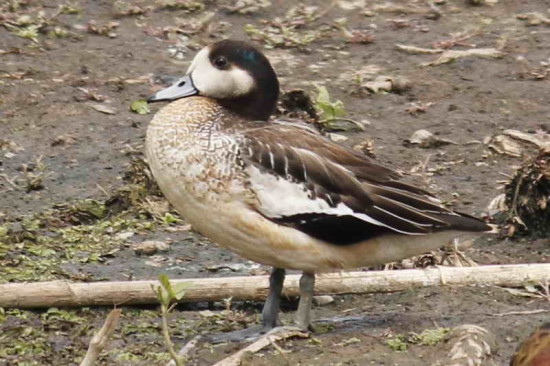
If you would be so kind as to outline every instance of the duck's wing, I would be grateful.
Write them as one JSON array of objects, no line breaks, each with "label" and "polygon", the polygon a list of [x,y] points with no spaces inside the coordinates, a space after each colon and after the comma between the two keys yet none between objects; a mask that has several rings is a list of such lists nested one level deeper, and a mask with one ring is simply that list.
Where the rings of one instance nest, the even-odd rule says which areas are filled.
[{"label": "duck's wing", "polygon": [[377,235],[392,232],[411,235],[420,235],[443,230],[476,231],[491,230],[486,224],[475,218],[446,209],[441,202],[425,191],[397,181],[397,173],[354,151],[338,145],[308,129],[284,124],[273,123],[244,131],[241,154],[248,176],[250,189],[257,195],[256,210],[266,217],[281,224],[294,227],[319,239],[338,244],[349,244],[365,240]]}]

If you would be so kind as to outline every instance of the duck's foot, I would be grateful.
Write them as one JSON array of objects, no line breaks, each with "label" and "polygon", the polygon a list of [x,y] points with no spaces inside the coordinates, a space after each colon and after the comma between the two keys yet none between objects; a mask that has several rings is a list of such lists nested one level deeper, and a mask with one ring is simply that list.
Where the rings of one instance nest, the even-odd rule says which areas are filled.
[{"label": "duck's foot", "polygon": [[268,295],[262,311],[262,321],[260,325],[256,325],[245,329],[233,331],[225,333],[220,333],[211,335],[204,337],[211,343],[234,342],[252,341],[267,333],[279,325],[278,317],[280,298],[282,292],[285,275],[285,270],[280,268],[273,268],[270,278],[270,286]]},{"label": "duck's foot", "polygon": [[253,342],[258,340],[263,337],[274,337],[274,340],[283,339],[295,336],[304,337],[309,337],[309,331],[297,326],[279,326],[272,328],[260,325],[256,325],[245,329],[223,333],[214,334],[205,336],[203,339],[212,344],[231,342]]},{"label": "duck's foot", "polygon": [[276,328],[271,326],[260,324],[256,325],[248,328],[222,333],[207,335],[204,338],[206,341],[213,344],[229,342],[249,342],[254,341],[272,330]]}]

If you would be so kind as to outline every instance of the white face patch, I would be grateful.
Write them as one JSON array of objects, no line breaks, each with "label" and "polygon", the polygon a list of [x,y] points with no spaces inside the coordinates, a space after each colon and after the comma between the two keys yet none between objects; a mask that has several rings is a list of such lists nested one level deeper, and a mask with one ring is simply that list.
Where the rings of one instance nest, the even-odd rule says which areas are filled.
[{"label": "white face patch", "polygon": [[233,98],[248,94],[253,88],[255,83],[252,77],[248,72],[233,65],[228,70],[222,70],[218,69],[212,65],[209,59],[209,55],[210,51],[208,47],[204,47],[194,58],[187,72],[188,76],[190,74],[194,84],[201,95],[218,99]]}]

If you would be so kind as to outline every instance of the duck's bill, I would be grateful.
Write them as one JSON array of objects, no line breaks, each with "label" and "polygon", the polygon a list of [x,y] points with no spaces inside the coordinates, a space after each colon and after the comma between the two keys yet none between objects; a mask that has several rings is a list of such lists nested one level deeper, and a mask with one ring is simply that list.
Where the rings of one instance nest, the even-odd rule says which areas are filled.
[{"label": "duck's bill", "polygon": [[198,94],[198,91],[194,85],[192,79],[190,75],[186,75],[167,88],[162,89],[153,94],[147,98],[147,102],[168,101],[172,101],[177,99],[195,95]]}]

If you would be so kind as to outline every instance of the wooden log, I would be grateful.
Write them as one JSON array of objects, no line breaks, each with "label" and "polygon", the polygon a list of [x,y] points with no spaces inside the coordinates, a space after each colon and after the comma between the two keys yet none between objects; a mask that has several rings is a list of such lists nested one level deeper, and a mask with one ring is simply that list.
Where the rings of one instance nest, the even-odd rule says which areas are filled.
[{"label": "wooden log", "polygon": [[[471,267],[440,267],[420,269],[388,271],[344,272],[318,275],[316,282],[316,294],[352,294],[382,292],[391,292],[415,288],[448,285],[488,285],[516,287],[528,284],[550,282],[550,264],[537,264],[495,265]],[[131,281],[76,283],[67,281],[50,281],[30,283],[9,283],[0,285],[0,307],[34,308],[47,307],[64,307],[106,305],[133,305],[158,303],[151,286],[158,286],[158,281]],[[239,277],[204,278],[172,280],[172,284],[186,281],[189,285],[183,300],[187,302],[208,301],[216,301],[231,297],[236,300],[261,300],[266,298],[269,283],[268,276],[243,276]],[[284,296],[293,297],[298,295],[299,275],[288,275],[285,281]]]}]

